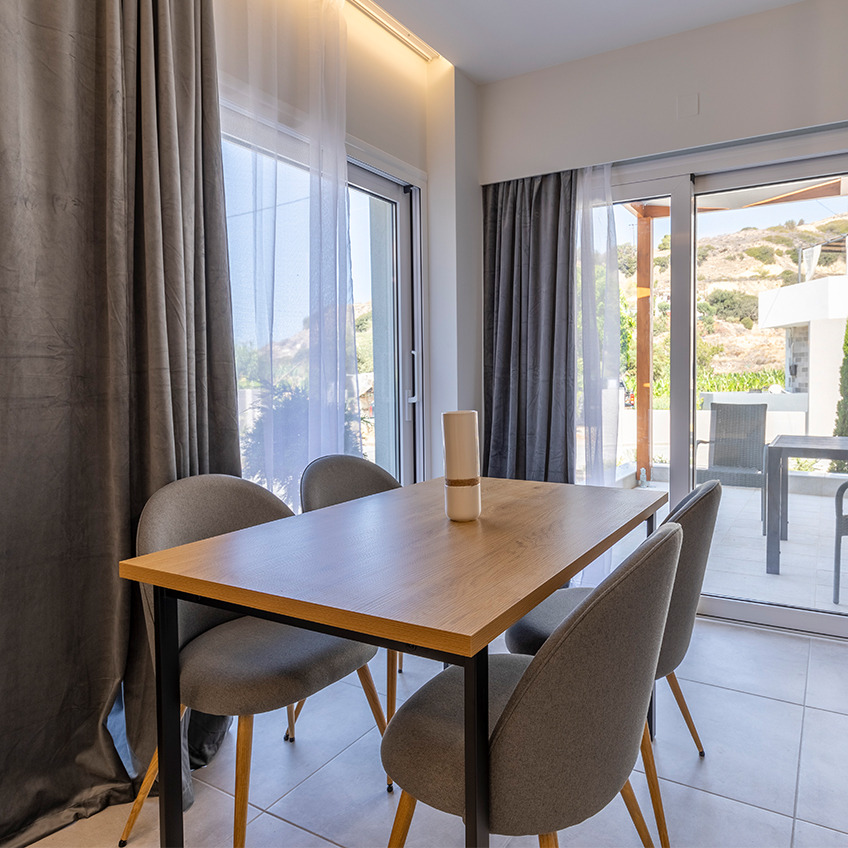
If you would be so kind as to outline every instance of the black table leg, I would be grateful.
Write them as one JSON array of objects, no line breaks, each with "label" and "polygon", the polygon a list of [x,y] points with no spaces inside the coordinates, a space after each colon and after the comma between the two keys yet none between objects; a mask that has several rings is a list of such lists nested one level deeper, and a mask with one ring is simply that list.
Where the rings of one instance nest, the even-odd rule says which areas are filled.
[{"label": "black table leg", "polygon": [[780,542],[780,513],[781,467],[782,463],[781,452],[778,448],[769,446],[767,450],[767,492],[766,509],[767,527],[766,560],[767,574],[779,574]]},{"label": "black table leg", "polygon": [[655,513],[651,513],[646,520],[647,530],[647,536],[650,536],[654,532],[655,526],[656,517]]},{"label": "black table leg", "polygon": [[160,845],[164,848],[182,848],[184,841],[182,811],[180,708],[177,600],[168,590],[154,586],[155,649],[159,770],[159,793]]},{"label": "black table leg", "polygon": [[487,848],[489,843],[489,772],[488,717],[488,647],[465,661],[464,689],[465,693],[465,798],[466,820],[466,848]]}]

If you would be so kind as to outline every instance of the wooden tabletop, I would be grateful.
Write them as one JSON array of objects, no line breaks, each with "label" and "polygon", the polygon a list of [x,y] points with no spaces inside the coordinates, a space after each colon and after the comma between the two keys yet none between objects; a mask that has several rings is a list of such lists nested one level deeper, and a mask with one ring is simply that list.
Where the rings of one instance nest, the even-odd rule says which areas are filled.
[{"label": "wooden tabletop", "polygon": [[121,562],[120,575],[125,578],[461,656],[472,656],[547,596],[668,501],[666,493],[653,489],[620,489],[483,478],[482,515],[477,521],[456,524],[444,516],[444,479],[433,480]]}]

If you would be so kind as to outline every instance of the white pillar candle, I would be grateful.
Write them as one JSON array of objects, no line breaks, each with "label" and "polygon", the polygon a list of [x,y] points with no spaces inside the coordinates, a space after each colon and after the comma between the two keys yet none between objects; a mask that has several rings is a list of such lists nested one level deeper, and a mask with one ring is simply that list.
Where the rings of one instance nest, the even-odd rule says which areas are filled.
[{"label": "white pillar candle", "polygon": [[478,424],[477,412],[473,409],[464,411],[446,412],[442,414],[445,476],[445,505],[447,517],[455,521],[470,521],[479,517],[481,510],[481,499],[479,457]]}]

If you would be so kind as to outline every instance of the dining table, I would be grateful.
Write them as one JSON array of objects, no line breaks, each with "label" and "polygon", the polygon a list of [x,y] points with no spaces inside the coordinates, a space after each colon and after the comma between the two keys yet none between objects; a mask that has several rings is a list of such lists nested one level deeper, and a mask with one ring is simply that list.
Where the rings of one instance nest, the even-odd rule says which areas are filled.
[{"label": "dining table", "polygon": [[788,487],[789,475],[788,462],[789,458],[848,460],[848,437],[838,436],[795,435],[779,434],[766,447],[766,551],[766,570],[768,574],[780,574],[780,540],[788,540]]},{"label": "dining table", "polygon": [[667,502],[667,493],[654,488],[621,488],[488,478],[482,479],[482,513],[476,521],[454,522],[445,517],[444,478],[438,478],[120,562],[120,577],[154,586],[155,653],[159,763],[160,845],[172,848],[183,845],[180,740],[178,601],[187,600],[456,664],[464,668],[465,778],[465,845],[489,845],[488,646],[500,634],[644,521],[652,532],[656,511]]}]

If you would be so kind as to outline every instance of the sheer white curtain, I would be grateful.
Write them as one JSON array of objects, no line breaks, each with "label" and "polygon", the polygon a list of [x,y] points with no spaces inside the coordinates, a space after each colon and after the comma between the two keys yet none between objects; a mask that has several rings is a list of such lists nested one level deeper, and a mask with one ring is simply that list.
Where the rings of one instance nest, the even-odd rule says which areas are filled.
[{"label": "sheer white curtain", "polygon": [[221,0],[216,4],[228,233],[239,385],[240,426],[244,475],[271,488],[296,510],[299,506],[298,481],[303,468],[312,458],[329,453],[359,452],[360,435],[349,250],[345,134],[346,35],[343,0]]},{"label": "sheer white curtain", "polygon": [[[575,275],[577,330],[577,401],[578,477],[588,485],[614,485],[616,475],[620,365],[620,306],[616,234],[610,183],[610,165],[580,169],[577,181]],[[574,585],[596,585],[611,569],[611,556],[607,554],[594,562],[577,577]]]}]

